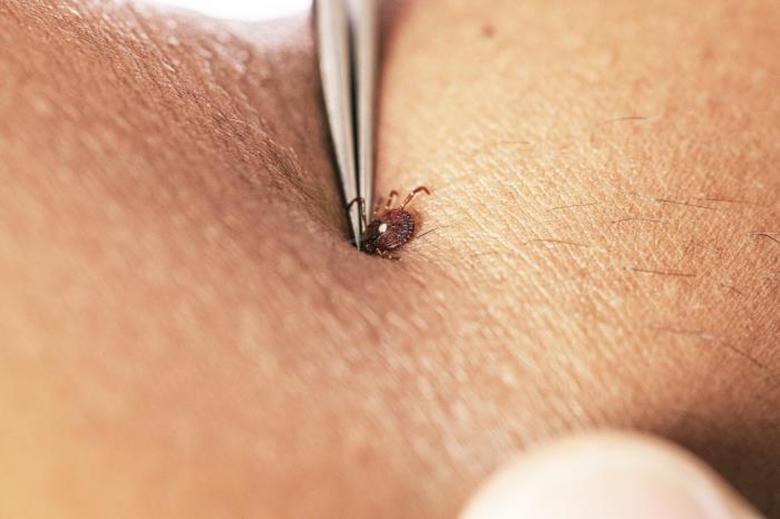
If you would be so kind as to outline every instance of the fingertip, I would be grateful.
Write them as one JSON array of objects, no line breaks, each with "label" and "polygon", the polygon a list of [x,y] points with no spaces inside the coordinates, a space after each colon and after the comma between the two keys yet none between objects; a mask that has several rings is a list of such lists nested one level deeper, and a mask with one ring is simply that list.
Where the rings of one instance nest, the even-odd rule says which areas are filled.
[{"label": "fingertip", "polygon": [[609,432],[586,435],[560,441],[529,451],[490,478],[478,491],[461,514],[462,519],[498,519],[511,518],[548,519],[558,518],[577,519],[648,518],[681,519],[718,519],[760,517],[708,467],[694,456],[676,445],[652,437],[625,433]]}]

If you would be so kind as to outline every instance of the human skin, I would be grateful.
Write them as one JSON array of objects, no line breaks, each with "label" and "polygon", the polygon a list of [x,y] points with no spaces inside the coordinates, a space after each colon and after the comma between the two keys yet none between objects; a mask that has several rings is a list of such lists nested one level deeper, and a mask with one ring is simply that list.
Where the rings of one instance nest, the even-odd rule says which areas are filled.
[{"label": "human skin", "polygon": [[434,193],[413,202],[426,236],[410,243],[397,263],[360,254],[350,246],[325,128],[309,19],[254,26],[231,25],[124,4],[4,1],[0,5],[0,425],[0,517],[445,517],[455,515],[482,478],[517,451],[568,432],[603,426],[635,428],[669,438],[697,453],[766,514],[780,515],[780,357],[780,233],[780,112],[779,11],[771,1],[709,2],[704,6],[672,2],[408,2],[387,8],[378,125],[377,192],[427,185]]}]

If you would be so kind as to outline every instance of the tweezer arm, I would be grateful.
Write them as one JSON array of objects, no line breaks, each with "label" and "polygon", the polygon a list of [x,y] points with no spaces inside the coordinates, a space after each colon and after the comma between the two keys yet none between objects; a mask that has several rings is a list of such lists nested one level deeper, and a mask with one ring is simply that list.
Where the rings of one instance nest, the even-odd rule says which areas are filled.
[{"label": "tweezer arm", "polygon": [[[315,6],[318,52],[321,80],[333,146],[343,190],[344,200],[348,203],[358,196],[353,118],[354,110],[352,99],[352,71],[350,53],[350,40],[349,21],[343,0],[316,0]],[[350,208],[349,213],[352,235],[359,250],[361,246],[361,229],[359,204],[354,204]]]},{"label": "tweezer arm", "polygon": [[370,212],[373,205],[373,188],[375,140],[375,111],[377,64],[378,60],[378,8],[375,0],[350,0],[349,5],[353,31],[354,53],[354,62],[356,70],[356,83],[355,88],[357,103],[358,182],[359,196],[364,199],[366,210]]}]

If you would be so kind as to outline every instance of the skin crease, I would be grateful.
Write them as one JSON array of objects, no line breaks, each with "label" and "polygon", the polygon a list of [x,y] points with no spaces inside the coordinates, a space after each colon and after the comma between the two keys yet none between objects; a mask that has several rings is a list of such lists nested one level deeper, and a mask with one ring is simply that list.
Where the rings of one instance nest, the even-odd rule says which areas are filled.
[{"label": "skin crease", "polygon": [[388,7],[378,133],[378,193],[427,185],[434,193],[413,202],[426,236],[407,245],[398,263],[360,255],[349,246],[327,143],[308,19],[249,27],[123,4],[7,0],[0,5],[0,421],[0,517],[448,517],[456,513],[483,477],[519,450],[567,432],[598,426],[630,427],[669,437],[701,456],[769,517],[780,513],[779,285],[780,267],[780,124],[779,12],[771,1],[715,2],[695,7],[677,2],[492,2],[411,2]]}]

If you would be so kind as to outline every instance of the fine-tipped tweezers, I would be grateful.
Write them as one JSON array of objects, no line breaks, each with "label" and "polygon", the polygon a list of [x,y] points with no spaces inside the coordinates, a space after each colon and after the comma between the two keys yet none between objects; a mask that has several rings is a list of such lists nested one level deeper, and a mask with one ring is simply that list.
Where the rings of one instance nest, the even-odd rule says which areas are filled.
[{"label": "fine-tipped tweezers", "polygon": [[375,98],[378,54],[378,9],[376,0],[315,0],[315,10],[318,54],[321,82],[333,147],[346,205],[356,199],[362,199],[362,203],[352,204],[349,208],[350,227],[356,246],[360,250],[363,231],[361,209],[372,207],[374,152]]}]

